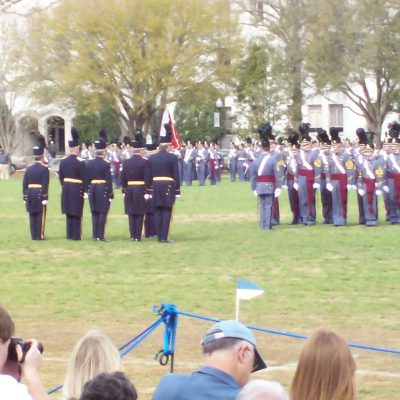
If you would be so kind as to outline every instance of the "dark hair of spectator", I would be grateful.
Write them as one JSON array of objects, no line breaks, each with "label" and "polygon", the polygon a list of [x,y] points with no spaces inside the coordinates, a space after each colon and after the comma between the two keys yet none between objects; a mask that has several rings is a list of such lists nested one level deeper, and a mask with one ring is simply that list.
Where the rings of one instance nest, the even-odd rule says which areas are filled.
[{"label": "dark hair of spectator", "polygon": [[4,343],[14,335],[15,327],[13,322],[8,312],[1,306],[0,307],[0,340]]},{"label": "dark hair of spectator", "polygon": [[101,373],[89,381],[84,386],[84,388],[79,400],[137,400],[137,392],[135,387],[127,378],[123,372],[115,372],[113,373]]}]

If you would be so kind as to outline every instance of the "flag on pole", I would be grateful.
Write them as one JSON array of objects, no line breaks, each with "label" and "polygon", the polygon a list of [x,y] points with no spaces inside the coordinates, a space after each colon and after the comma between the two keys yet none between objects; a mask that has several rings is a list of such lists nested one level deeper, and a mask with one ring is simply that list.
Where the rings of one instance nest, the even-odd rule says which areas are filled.
[{"label": "flag on pole", "polygon": [[237,279],[236,296],[236,321],[239,321],[239,304],[241,299],[251,299],[264,293],[263,289],[257,285],[249,281],[241,279]]},{"label": "flag on pole", "polygon": [[246,280],[241,279],[237,279],[237,282],[236,295],[238,299],[250,299],[260,295],[264,293],[264,290],[260,287],[253,283]]},{"label": "flag on pole", "polygon": [[173,119],[174,109],[175,111],[176,102],[174,102],[166,105],[166,107],[164,111],[161,123],[160,133],[160,137],[166,135],[164,124],[169,124],[171,128],[172,132],[172,144],[175,149],[179,149],[182,145],[182,141],[175,125],[175,123]]},{"label": "flag on pole", "polygon": [[171,115],[168,110],[169,120],[169,122],[172,128],[172,144],[175,149],[179,149],[181,147],[182,143],[181,139],[178,132],[176,128],[176,126],[171,117]]}]

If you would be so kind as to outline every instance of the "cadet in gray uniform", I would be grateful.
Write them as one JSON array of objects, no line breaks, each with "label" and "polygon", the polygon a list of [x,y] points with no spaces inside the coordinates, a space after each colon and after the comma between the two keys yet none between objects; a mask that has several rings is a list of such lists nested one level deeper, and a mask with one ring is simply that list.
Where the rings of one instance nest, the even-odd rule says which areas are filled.
[{"label": "cadet in gray uniform", "polygon": [[234,143],[231,143],[228,157],[229,161],[229,169],[230,179],[231,183],[236,181],[237,163],[237,149]]},{"label": "cadet in gray uniform", "polygon": [[326,176],[326,187],[332,194],[332,214],[334,226],[342,226],[346,225],[347,219],[347,201],[348,197],[347,176],[346,166],[350,156],[345,150],[341,148],[341,144],[334,142],[332,145],[332,151],[327,154],[326,161],[324,159],[324,164]]},{"label": "cadet in gray uniform", "polygon": [[259,203],[259,225],[261,230],[268,230],[272,229],[272,215],[274,198],[280,196],[281,186],[278,171],[276,167],[277,159],[270,154],[270,144],[268,138],[262,137],[262,152],[254,161],[251,166],[250,174],[251,186],[254,193],[258,197]]},{"label": "cadet in gray uniform", "polygon": [[355,160],[359,171],[359,178],[357,183],[358,193],[362,198],[365,218],[365,222],[366,226],[377,226],[378,222],[377,199],[377,195],[382,194],[383,177],[384,173],[383,169],[380,163],[380,159],[374,155],[372,145],[367,145],[363,152],[362,156],[360,156]]},{"label": "cadet in gray uniform", "polygon": [[400,143],[399,139],[394,138],[392,141],[392,146],[391,153],[388,157],[386,166],[385,181],[385,186],[383,186],[383,189],[388,195],[390,213],[389,217],[392,224],[400,224],[400,147]]},{"label": "cadet in gray uniform", "polygon": [[294,185],[294,188],[298,190],[300,213],[301,220],[304,225],[310,226],[315,225],[316,220],[315,190],[319,188],[318,164],[316,167],[315,163],[319,156],[319,150],[317,149],[311,150],[311,143],[308,139],[303,139],[299,153],[297,155],[297,180]]}]

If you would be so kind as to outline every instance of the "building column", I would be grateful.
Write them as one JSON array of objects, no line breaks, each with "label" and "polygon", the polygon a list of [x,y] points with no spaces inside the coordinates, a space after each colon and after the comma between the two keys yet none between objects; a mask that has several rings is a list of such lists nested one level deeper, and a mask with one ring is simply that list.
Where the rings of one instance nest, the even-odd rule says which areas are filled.
[{"label": "building column", "polygon": [[42,118],[38,119],[38,127],[39,133],[45,137],[47,143],[48,139],[48,135],[47,122],[47,116],[46,118]]},{"label": "building column", "polygon": [[64,118],[64,135],[65,149],[65,153],[66,155],[70,154],[70,149],[68,143],[68,141],[72,139],[71,137],[72,119],[73,118]]}]

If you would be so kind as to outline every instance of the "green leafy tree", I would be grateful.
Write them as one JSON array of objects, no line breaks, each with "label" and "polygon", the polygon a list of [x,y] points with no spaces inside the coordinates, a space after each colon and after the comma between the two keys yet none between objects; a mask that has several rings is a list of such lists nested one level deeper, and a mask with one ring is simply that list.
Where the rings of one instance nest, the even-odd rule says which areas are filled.
[{"label": "green leafy tree", "polygon": [[304,69],[304,56],[308,43],[305,27],[309,20],[309,9],[307,0],[287,0],[283,1],[271,0],[258,0],[257,2],[250,0],[235,0],[235,2],[242,12],[246,12],[251,16],[253,25],[257,27],[259,31],[264,33],[266,41],[280,60],[279,67],[273,70],[273,77],[279,81],[281,93],[284,95],[287,105],[287,117],[289,125],[297,127],[302,119],[301,108],[303,104],[304,96],[303,92],[306,85],[306,75]]},{"label": "green leafy tree", "polygon": [[281,88],[283,84],[276,70],[281,70],[281,64],[279,58],[277,58],[275,50],[264,43],[250,42],[248,48],[246,55],[238,67],[238,79],[237,94],[239,102],[242,107],[240,113],[247,118],[251,131],[255,131],[262,122],[269,121],[273,124],[281,118],[286,110],[285,96],[283,94]]},{"label": "green leafy tree", "polygon": [[400,94],[400,70],[399,66],[400,52],[400,12],[398,2],[391,1],[359,0],[352,1],[340,0],[333,2],[326,0],[312,0],[313,8],[315,15],[315,24],[309,26],[310,44],[307,60],[307,67],[312,75],[315,84],[320,93],[327,95],[334,90],[342,92],[351,102],[353,111],[366,119],[369,130],[376,132],[377,141],[380,141],[382,125],[386,116],[398,102]]},{"label": "green leafy tree", "polygon": [[107,133],[109,141],[119,141],[121,136],[121,127],[119,121],[119,111],[114,107],[108,105],[104,105],[99,112],[93,113],[79,113],[79,109],[77,110],[78,114],[74,119],[74,125],[80,133],[81,142],[92,142],[98,138],[100,129],[104,128]]},{"label": "green leafy tree", "polygon": [[86,110],[99,111],[99,98],[107,98],[121,110],[120,117],[132,133],[136,127],[143,127],[146,133],[149,128],[158,130],[159,126],[149,127],[155,115],[171,101],[178,101],[188,93],[195,91],[199,84],[203,82],[228,84],[232,81],[230,57],[235,51],[237,25],[229,12],[228,1],[224,0],[85,0],[61,0],[54,7],[37,17],[30,30],[30,46],[33,65],[38,65],[32,74],[42,80],[36,91],[44,101],[65,100],[73,104],[84,104]]},{"label": "green leafy tree", "polygon": [[[198,90],[191,95],[185,96],[177,105],[175,111],[175,122],[181,138],[185,141],[189,140],[193,143],[200,140],[214,141],[219,139],[226,133],[224,128],[226,115],[222,109],[218,110],[215,105],[216,99],[221,96],[221,93],[211,86],[206,83],[198,86]],[[214,112],[220,112],[221,117],[220,122],[220,127],[214,127]]]}]

